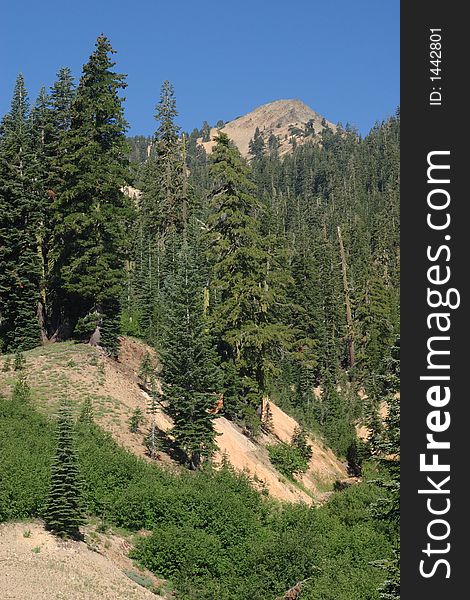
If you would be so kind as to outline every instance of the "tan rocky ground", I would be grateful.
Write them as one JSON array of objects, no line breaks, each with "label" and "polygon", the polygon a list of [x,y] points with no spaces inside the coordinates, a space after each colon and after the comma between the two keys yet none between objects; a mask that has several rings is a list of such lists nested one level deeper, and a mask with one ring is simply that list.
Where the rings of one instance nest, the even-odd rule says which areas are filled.
[{"label": "tan rocky ground", "polygon": [[[261,106],[246,114],[226,123],[220,131],[225,132],[238,148],[244,157],[249,157],[249,143],[258,127],[266,144],[271,134],[276,136],[280,145],[280,154],[285,154],[293,148],[290,140],[293,135],[299,145],[305,140],[299,135],[292,132],[296,129],[303,130],[306,123],[311,121],[316,135],[323,130],[323,117],[300,100],[296,99],[278,100]],[[214,142],[219,130],[212,128],[211,133],[211,141],[202,143],[202,138],[198,141],[205,148],[206,152],[211,152]],[[334,130],[336,126],[329,122],[325,121],[328,126]]]},{"label": "tan rocky ground", "polygon": [[[93,550],[84,542],[61,541],[45,531],[39,523],[11,523],[0,525],[0,599],[5,600],[162,600],[162,596],[156,595],[130,579],[120,567],[118,559],[125,560],[122,552],[114,550],[118,557],[114,561],[105,555]],[[124,541],[108,535],[110,541],[106,544],[110,553],[114,543],[117,548]],[[139,575],[138,571],[127,558],[129,573]]]}]

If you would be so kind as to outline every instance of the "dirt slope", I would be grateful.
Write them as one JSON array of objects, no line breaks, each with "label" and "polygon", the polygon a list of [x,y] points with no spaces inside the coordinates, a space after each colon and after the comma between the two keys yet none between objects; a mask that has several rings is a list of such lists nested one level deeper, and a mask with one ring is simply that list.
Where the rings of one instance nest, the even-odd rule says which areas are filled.
[{"label": "dirt slope", "polygon": [[58,540],[44,530],[40,524],[32,523],[10,524],[0,525],[0,597],[4,600],[155,600],[164,600],[133,581],[110,559],[92,550],[83,542],[66,542]]},{"label": "dirt slope", "polygon": [[[33,398],[41,410],[50,414],[56,413],[60,397],[67,396],[75,404],[77,413],[85,399],[91,399],[95,418],[102,427],[111,433],[119,444],[139,456],[146,458],[143,437],[150,427],[150,420],[146,413],[149,397],[142,388],[138,376],[141,362],[146,352],[150,352],[156,362],[155,352],[138,340],[123,338],[119,361],[110,360],[98,349],[85,345],[68,342],[52,344],[25,353],[29,383],[32,389]],[[333,481],[346,477],[345,468],[328,448],[313,438],[309,440],[314,450],[309,469],[295,485],[278,473],[269,461],[266,445],[290,440],[297,423],[274,404],[270,402],[273,418],[273,430],[271,435],[263,435],[255,442],[248,439],[234,423],[222,417],[215,420],[219,450],[215,457],[216,462],[221,461],[223,456],[238,470],[244,470],[274,497],[286,501],[301,501],[309,503],[323,500],[325,492],[332,489]],[[146,418],[138,433],[130,433],[128,424],[131,414],[139,406]],[[15,372],[3,370],[4,358],[0,356],[0,387],[8,393],[14,381]],[[161,409],[156,416],[157,427],[163,432],[171,431],[172,421]],[[158,460],[168,468],[177,469],[177,465],[163,452],[158,452]]]},{"label": "dirt slope", "polygon": [[[300,134],[292,133],[296,129],[303,130],[307,122],[312,123],[316,135],[323,129],[323,117],[301,101],[296,99],[290,100],[278,100],[261,106],[248,113],[229,122],[220,130],[228,135],[238,148],[244,157],[248,157],[249,151],[249,143],[258,127],[266,144],[271,134],[276,136],[280,145],[280,154],[285,154],[293,148],[289,140],[294,137],[297,143],[303,143],[304,139]],[[204,147],[207,152],[211,152],[214,143],[213,139],[217,136],[219,130],[212,128],[211,133],[211,141],[202,143],[202,137],[199,141]],[[336,126],[325,120],[329,127],[335,130]],[[315,139],[311,137],[307,139]]]}]

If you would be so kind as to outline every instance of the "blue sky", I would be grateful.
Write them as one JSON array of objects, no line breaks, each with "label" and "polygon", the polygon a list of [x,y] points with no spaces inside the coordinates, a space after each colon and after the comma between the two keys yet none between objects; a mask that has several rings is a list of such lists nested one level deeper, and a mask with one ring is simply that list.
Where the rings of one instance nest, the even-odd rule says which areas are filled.
[{"label": "blue sky", "polygon": [[78,79],[83,64],[93,50],[95,38],[102,32],[109,36],[116,51],[117,69],[128,75],[125,106],[131,134],[151,134],[155,127],[153,116],[162,80],[167,79],[174,83],[179,113],[179,124],[187,131],[207,120],[213,125],[219,119],[230,120],[264,103],[278,99],[299,98],[331,121],[354,124],[364,135],[374,123],[394,113],[399,103],[399,0],[126,0],[24,0],[18,3],[6,0],[3,4],[0,43],[0,115],[8,111],[14,80],[19,72],[23,72],[30,95],[33,99],[42,85],[51,86],[58,68],[69,65]]}]

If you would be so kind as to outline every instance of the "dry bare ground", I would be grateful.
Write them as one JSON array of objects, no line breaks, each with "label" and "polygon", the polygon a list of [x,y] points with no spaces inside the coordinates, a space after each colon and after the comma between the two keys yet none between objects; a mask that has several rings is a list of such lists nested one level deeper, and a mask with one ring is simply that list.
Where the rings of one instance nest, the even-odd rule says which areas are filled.
[{"label": "dry bare ground", "polygon": [[[156,595],[130,579],[113,560],[102,554],[92,550],[83,542],[60,541],[45,531],[39,523],[11,523],[0,525],[0,597],[5,600],[163,600],[161,596]],[[122,540],[114,539],[115,546],[121,544]],[[109,542],[110,553],[114,543]],[[123,554],[120,560],[125,560]]]},{"label": "dry bare ground", "polygon": [[[98,349],[86,345],[67,342],[53,344],[25,353],[28,378],[35,402],[45,412],[50,414],[56,412],[60,398],[65,395],[73,401],[78,409],[87,396],[92,402],[96,420],[120,445],[139,456],[146,459],[143,437],[150,427],[149,415],[145,415],[149,399],[148,394],[142,389],[138,375],[142,359],[148,351],[157,363],[155,352],[141,341],[122,337],[119,361],[109,359]],[[276,471],[269,460],[266,445],[290,440],[298,423],[270,401],[273,420],[273,426],[271,435],[261,435],[256,442],[247,438],[238,426],[223,417],[216,418],[215,423],[219,450],[215,457],[215,462],[221,462],[223,456],[238,470],[246,472],[260,488],[266,489],[272,497],[285,501],[311,503],[323,501],[335,481],[347,477],[346,468],[322,442],[312,437],[308,440],[313,449],[313,455],[307,472],[295,484]],[[138,406],[146,417],[138,433],[130,433],[129,428],[129,417]],[[157,427],[163,432],[170,432],[172,425],[171,419],[160,409],[156,416]],[[4,372],[0,358],[0,388],[10,389],[14,380],[14,371]],[[158,452],[158,461],[170,470],[179,468],[165,452]]]}]

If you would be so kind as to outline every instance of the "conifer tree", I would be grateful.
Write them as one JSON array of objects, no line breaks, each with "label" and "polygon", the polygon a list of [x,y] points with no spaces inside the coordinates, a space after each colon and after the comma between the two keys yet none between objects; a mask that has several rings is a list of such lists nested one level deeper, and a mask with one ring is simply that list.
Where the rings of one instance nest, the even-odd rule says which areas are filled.
[{"label": "conifer tree", "polygon": [[135,433],[139,431],[140,424],[142,423],[143,417],[143,413],[140,407],[136,407],[132,413],[132,414],[129,420],[129,428],[130,432]]},{"label": "conifer tree", "polygon": [[186,190],[186,177],[182,145],[179,136],[179,128],[175,122],[177,114],[173,85],[166,80],[162,86],[159,103],[156,108],[156,118],[158,125],[149,157],[144,167],[139,219],[136,276],[137,293],[139,302],[141,330],[148,341],[155,342],[161,327],[164,280],[172,268],[175,246],[180,235],[186,226],[188,215],[188,202]]},{"label": "conifer tree", "polygon": [[72,113],[72,106],[75,95],[75,85],[73,76],[69,67],[60,68],[57,74],[57,78],[50,91],[50,105],[54,114],[54,125],[56,132],[64,132],[70,129]]},{"label": "conifer tree", "polygon": [[60,408],[57,427],[55,456],[52,461],[50,487],[44,511],[44,519],[47,529],[59,536],[75,538],[79,537],[79,527],[83,522],[83,513],[81,501],[81,485],[74,445],[72,427],[71,410],[68,402],[62,401]]},{"label": "conifer tree", "polygon": [[37,234],[41,212],[41,205],[37,192],[38,169],[33,150],[31,126],[29,119],[29,104],[23,76],[19,75],[16,81],[10,112],[5,115],[0,126],[0,344],[5,352],[16,349],[25,350],[35,347],[41,340],[40,331],[37,317],[40,298],[40,285],[41,273]]},{"label": "conifer tree", "polygon": [[62,147],[64,157],[61,172],[62,183],[55,207],[54,247],[56,291],[60,312],[56,317],[62,338],[72,334],[79,320],[94,312],[99,313],[99,320],[92,341],[102,344],[111,356],[117,356],[121,289],[128,238],[128,226],[132,217],[131,203],[121,190],[129,176],[125,132],[127,127],[119,91],[126,87],[125,77],[113,71],[114,64],[109,55],[114,52],[108,39],[102,34],[97,40],[95,50],[83,68],[83,72],[72,107],[70,127],[65,134]]},{"label": "conifer tree", "polygon": [[40,302],[38,308],[39,323],[41,330],[42,340],[46,341],[48,337],[48,302],[47,291],[50,275],[50,263],[49,258],[52,208],[51,201],[53,195],[50,184],[52,171],[51,148],[51,139],[55,134],[53,119],[53,113],[50,107],[50,99],[44,87],[40,91],[37,99],[31,111],[29,120],[31,129],[32,149],[36,166],[35,190],[38,206],[38,220],[36,226],[36,233],[41,276],[40,281]]},{"label": "conifer tree", "polygon": [[211,128],[208,122],[204,120],[201,131],[202,135],[202,142],[209,142],[210,140]]},{"label": "conifer tree", "polygon": [[398,600],[400,596],[400,557],[399,534],[400,512],[400,400],[398,395],[400,376],[400,342],[398,338],[391,348],[385,362],[385,370],[382,391],[386,396],[387,408],[388,410],[383,429],[371,439],[373,453],[386,473],[379,484],[388,491],[388,497],[378,501],[373,508],[376,517],[387,522],[391,527],[394,538],[394,555],[374,564],[385,570],[388,576],[386,580],[379,590],[380,598],[384,600]]},{"label": "conifer tree", "polygon": [[23,406],[28,403],[31,399],[31,390],[29,385],[27,381],[27,377],[25,371],[20,371],[16,380],[13,387],[12,396],[12,401],[22,405]]},{"label": "conifer tree", "polygon": [[49,292],[54,289],[53,278],[51,246],[52,242],[53,209],[54,201],[61,184],[61,178],[60,173],[63,156],[61,150],[64,134],[70,127],[71,107],[74,95],[74,85],[70,69],[64,68],[59,71],[57,80],[52,87],[49,96],[44,87],[40,91],[38,97],[30,115],[30,123],[32,135],[33,149],[37,166],[37,174],[35,179],[37,196],[39,204],[40,216],[37,228],[38,245],[41,267],[40,305],[38,311],[38,316],[43,341],[47,339],[53,334],[50,321],[53,311],[55,296]]},{"label": "conifer tree", "polygon": [[331,375],[327,374],[325,377],[323,394],[320,409],[322,413],[321,421],[327,441],[337,454],[341,456],[346,456],[348,449],[355,438],[355,431],[351,422],[351,418],[346,401],[338,391]]},{"label": "conifer tree", "polygon": [[218,350],[226,376],[225,383],[227,413],[234,417],[249,418],[260,407],[262,398],[267,390],[269,375],[275,372],[273,357],[278,349],[287,346],[292,337],[289,328],[277,319],[275,308],[285,302],[286,289],[290,281],[288,276],[278,263],[277,258],[259,232],[257,221],[262,219],[263,207],[253,194],[254,187],[249,178],[249,171],[240,154],[224,133],[220,133],[213,151],[211,170],[214,188],[211,197],[209,224],[210,261],[212,268],[212,296],[210,310],[212,327],[217,337]]},{"label": "conifer tree", "polygon": [[156,370],[149,352],[146,352],[141,362],[139,372],[139,376],[147,387],[150,387],[150,383],[155,376],[155,370]]},{"label": "conifer tree", "polygon": [[269,155],[270,157],[275,159],[278,157],[279,147],[279,141],[277,137],[273,134],[270,134],[270,135],[268,139],[268,145]]},{"label": "conifer tree", "polygon": [[217,357],[207,330],[203,308],[203,289],[194,248],[184,243],[176,258],[176,271],[168,278],[166,312],[162,358],[162,378],[166,410],[173,420],[174,426],[172,432],[179,447],[185,454],[192,469],[199,468],[203,460],[211,456],[215,448],[215,432],[213,426],[214,413],[210,411],[215,405],[220,387]]},{"label": "conifer tree", "polygon": [[14,356],[14,360],[13,367],[14,371],[24,371],[26,366],[26,360],[23,353],[21,351],[17,351]]},{"label": "conifer tree", "polygon": [[265,432],[271,433],[273,429],[273,416],[271,406],[269,401],[266,401],[261,419],[261,425]]},{"label": "conifer tree", "polygon": [[294,430],[291,442],[291,445],[297,449],[305,460],[309,462],[311,458],[313,453],[312,448],[308,443],[307,438],[307,433],[302,427],[296,426]]},{"label": "conifer tree", "polygon": [[93,425],[94,421],[93,403],[90,397],[87,397],[83,402],[81,407],[79,416],[77,421],[81,424],[88,425]]},{"label": "conifer tree", "polygon": [[161,395],[158,389],[155,374],[151,374],[149,378],[149,400],[147,406],[147,411],[151,416],[151,424],[149,433],[145,441],[148,452],[151,459],[156,459],[157,457],[158,441],[157,436],[156,415],[161,404]]},{"label": "conifer tree", "polygon": [[183,189],[184,175],[181,143],[179,137],[179,129],[174,120],[178,116],[173,85],[168,81],[164,81],[161,90],[159,103],[157,104],[155,117],[158,123],[150,156],[147,162],[141,201],[142,218],[149,234],[154,238],[158,236],[163,238],[163,244],[173,231],[182,231],[187,216],[184,204],[185,200],[182,193]]},{"label": "conifer tree", "polygon": [[52,208],[46,213],[52,213],[53,200],[64,184],[62,166],[64,135],[70,129],[72,116],[72,106],[75,95],[75,86],[74,79],[69,68],[65,67],[58,71],[56,80],[49,91],[45,126],[43,129],[44,133],[40,138],[43,148],[42,168],[45,173],[47,193]]},{"label": "conifer tree", "polygon": [[372,273],[367,280],[362,300],[356,312],[358,321],[362,332],[359,358],[361,359],[360,366],[363,380],[368,378],[372,374],[378,374],[382,372],[386,356],[394,335],[392,321],[390,313],[390,298],[383,280],[375,269],[371,269]]},{"label": "conifer tree", "polygon": [[263,137],[260,131],[258,126],[255,131],[254,136],[249,143],[249,153],[251,157],[254,161],[259,161],[263,158],[265,151],[265,145]]}]

